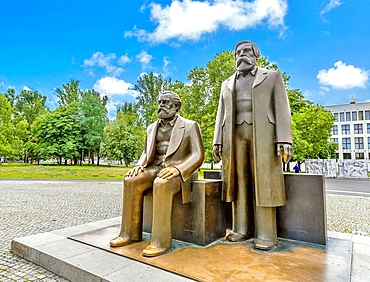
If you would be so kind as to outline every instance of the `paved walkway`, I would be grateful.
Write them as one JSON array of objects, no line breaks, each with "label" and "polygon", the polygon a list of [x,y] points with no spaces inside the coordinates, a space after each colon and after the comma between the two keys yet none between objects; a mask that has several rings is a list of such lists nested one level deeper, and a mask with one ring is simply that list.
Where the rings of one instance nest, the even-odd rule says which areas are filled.
[{"label": "paved walkway", "polygon": [[[0,233],[0,281],[66,281],[66,280],[10,253],[10,244],[12,239],[96,221],[121,216],[122,182],[64,181],[9,181],[0,179],[0,212],[1,216]],[[370,198],[359,198],[327,195],[328,230],[370,236]]]},{"label": "paved walkway", "polygon": [[0,213],[1,217],[0,232],[0,281],[4,282],[13,281],[68,281],[60,277],[12,254],[10,250],[11,239],[45,232],[118,216],[121,214],[122,183],[118,182],[92,182],[22,181],[8,181],[0,180]]}]

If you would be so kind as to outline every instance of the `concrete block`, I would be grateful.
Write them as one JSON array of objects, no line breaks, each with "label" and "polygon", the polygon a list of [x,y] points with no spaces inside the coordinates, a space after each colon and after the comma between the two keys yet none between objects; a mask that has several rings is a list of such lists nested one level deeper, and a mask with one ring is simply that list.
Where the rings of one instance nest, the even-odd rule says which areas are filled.
[{"label": "concrete block", "polygon": [[99,249],[95,249],[95,250],[65,259],[60,275],[71,281],[89,281],[93,282],[97,281],[101,282],[103,277],[104,277],[123,268],[126,269],[130,269],[130,267],[134,265],[134,261],[129,259],[124,258]]},{"label": "concrete block", "polygon": [[277,208],[277,218],[278,236],[284,238],[325,245],[327,240],[326,217],[326,198],[325,179],[323,175],[293,174],[284,174],[285,181],[287,202],[285,206]]},{"label": "concrete block", "polygon": [[110,226],[121,223],[121,217],[115,217],[115,218],[93,222],[81,225],[66,228],[58,230],[52,231],[51,233],[61,236],[67,237],[75,234],[82,233],[87,231],[91,231],[93,229],[98,229]]},{"label": "concrete block", "polygon": [[352,265],[351,282],[362,282],[369,281],[370,275],[370,256],[369,258],[370,250],[370,246],[362,244],[356,243],[353,244]]},{"label": "concrete block", "polygon": [[[226,229],[231,227],[231,203],[221,202],[221,180],[204,179],[206,180],[197,180],[193,182],[192,191],[192,203],[182,204],[181,192],[175,195],[173,202],[172,218],[173,234],[173,238],[176,239],[200,245],[206,245],[220,238],[224,237],[226,233]],[[151,233],[152,213],[152,194],[150,191],[144,198],[144,206],[143,231]]]}]

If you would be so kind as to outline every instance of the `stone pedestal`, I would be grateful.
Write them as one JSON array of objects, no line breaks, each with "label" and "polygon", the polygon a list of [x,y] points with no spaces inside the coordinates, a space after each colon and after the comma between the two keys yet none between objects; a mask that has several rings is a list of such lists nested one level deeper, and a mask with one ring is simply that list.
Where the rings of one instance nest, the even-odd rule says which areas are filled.
[{"label": "stone pedestal", "polygon": [[[327,241],[326,216],[326,200],[325,177],[322,175],[300,174],[284,174],[284,178],[286,189],[287,205],[277,208],[277,227],[278,237],[325,245]],[[211,170],[204,173],[204,178],[221,179],[222,175],[220,170]]]},{"label": "stone pedestal", "polygon": [[[220,201],[221,197],[222,181],[220,180],[204,179],[206,180],[197,180],[192,183],[192,202],[186,204],[182,204],[182,200],[181,193],[176,194],[173,201],[172,219],[173,239],[176,239],[204,246],[212,242],[225,236],[227,228],[231,228],[231,204]],[[152,217],[152,191],[144,196],[144,206],[143,231],[151,233]]]},{"label": "stone pedestal", "polygon": [[287,202],[286,205],[277,209],[277,216],[278,236],[284,238],[325,245],[327,241],[326,216],[326,198],[325,179],[323,175],[295,174],[284,174],[285,181]]}]

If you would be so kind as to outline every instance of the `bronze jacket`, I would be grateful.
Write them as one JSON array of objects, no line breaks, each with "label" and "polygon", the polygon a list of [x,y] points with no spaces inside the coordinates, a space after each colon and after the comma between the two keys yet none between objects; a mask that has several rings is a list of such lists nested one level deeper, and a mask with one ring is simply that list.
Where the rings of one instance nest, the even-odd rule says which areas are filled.
[{"label": "bronze jacket", "polygon": [[[171,166],[175,167],[179,170],[181,177],[181,186],[183,203],[191,202],[191,182],[195,179],[197,179],[197,172],[204,160],[204,149],[199,125],[195,122],[178,116],[172,130],[170,141],[164,161],[165,167]],[[159,122],[159,120],[148,126],[146,135],[145,148],[137,164],[146,167],[152,165],[155,159],[156,149],[156,135]]]},{"label": "bronze jacket", "polygon": [[[256,206],[272,207],[285,205],[286,201],[284,181],[282,170],[282,161],[280,156],[277,156],[276,149],[276,143],[292,144],[291,121],[290,107],[282,78],[279,72],[266,70],[258,67],[252,89],[253,124],[254,160],[254,183]],[[234,201],[235,169],[234,137],[235,131],[235,85],[236,73],[222,83],[219,103],[215,126],[213,145],[222,145],[222,156],[223,188],[222,199],[230,202]]]}]

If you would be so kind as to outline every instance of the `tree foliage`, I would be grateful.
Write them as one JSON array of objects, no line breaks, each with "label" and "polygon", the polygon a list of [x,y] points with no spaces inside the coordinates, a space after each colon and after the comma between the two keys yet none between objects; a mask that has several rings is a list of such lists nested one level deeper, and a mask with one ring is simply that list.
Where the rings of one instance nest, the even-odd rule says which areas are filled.
[{"label": "tree foliage", "polygon": [[169,89],[172,82],[171,79],[166,79],[161,75],[157,75],[152,72],[151,73],[140,76],[135,85],[134,88],[139,93],[137,97],[137,109],[141,117],[142,117],[144,126],[146,127],[157,119],[156,115],[157,109],[157,101],[159,93],[163,90]]},{"label": "tree foliage", "polygon": [[141,122],[138,114],[134,111],[135,107],[131,104],[125,104],[125,106],[117,112],[116,119],[110,122],[104,129],[104,139],[101,146],[102,155],[112,160],[117,160],[122,161],[127,165],[131,162],[139,158],[140,153],[144,147],[145,129],[139,125]]},{"label": "tree foliage", "polygon": [[329,138],[331,135],[331,130],[334,123],[335,117],[330,111],[319,105],[308,104],[310,105],[305,106],[293,113],[292,119],[293,139],[293,143],[294,159],[298,161],[303,161],[307,158],[330,158],[334,156],[337,149],[337,144],[333,142],[329,143]]},{"label": "tree foliage", "polygon": [[44,157],[45,158],[56,158],[61,162],[62,158],[66,159],[73,159],[79,156],[79,154],[83,147],[81,129],[80,131],[81,116],[78,103],[73,103],[66,106],[61,106],[54,111],[41,116],[37,118],[33,127],[32,126],[32,131],[35,143],[32,144],[35,155]]},{"label": "tree foliage", "polygon": [[66,106],[75,102],[79,102],[80,101],[82,96],[82,92],[80,88],[79,87],[79,81],[77,80],[71,80],[69,83],[63,84],[61,89],[56,87],[55,91],[55,95],[56,94],[58,98],[58,102],[60,106]]},{"label": "tree foliage", "polygon": [[0,95],[0,110],[1,108],[0,115],[0,165],[1,163],[1,157],[8,157],[14,154],[14,152],[13,145],[14,147],[13,140],[9,137],[11,137],[13,129],[11,121],[13,109],[11,105],[6,97],[2,95]]}]

